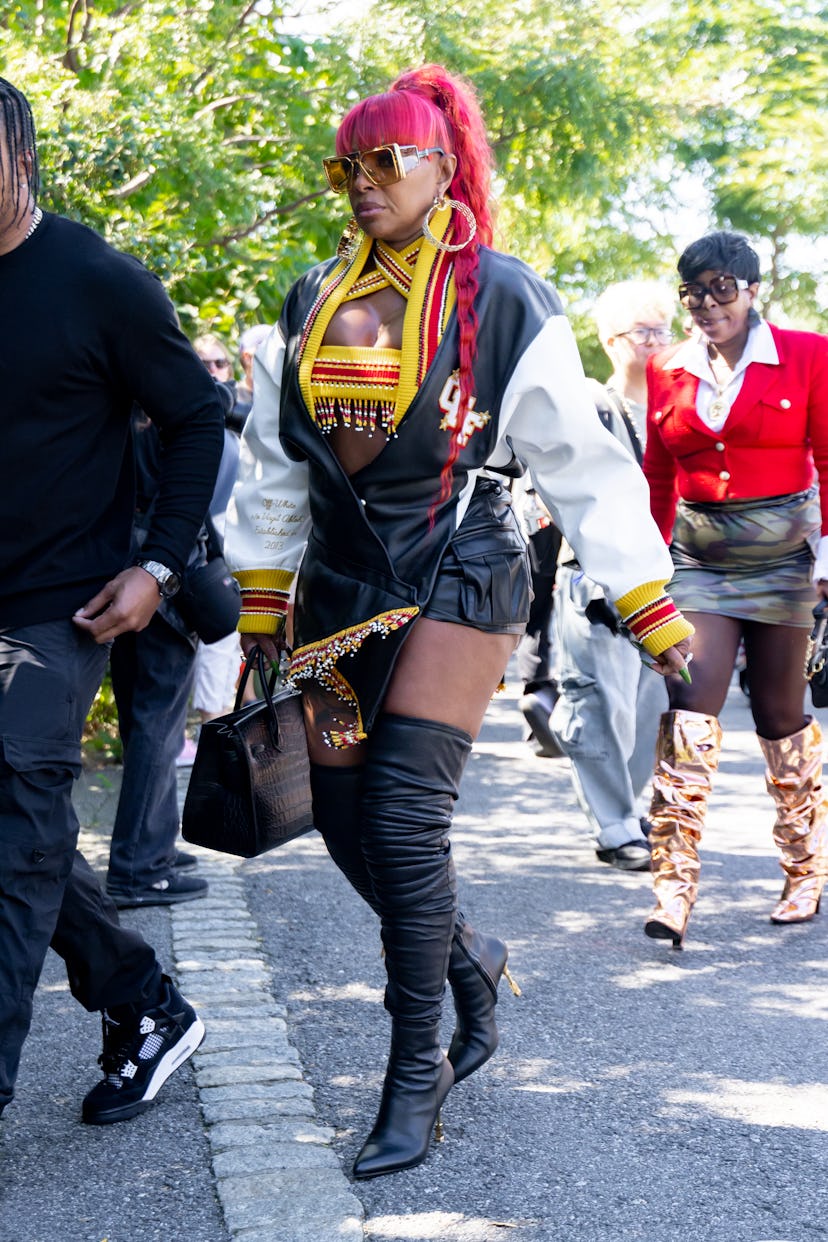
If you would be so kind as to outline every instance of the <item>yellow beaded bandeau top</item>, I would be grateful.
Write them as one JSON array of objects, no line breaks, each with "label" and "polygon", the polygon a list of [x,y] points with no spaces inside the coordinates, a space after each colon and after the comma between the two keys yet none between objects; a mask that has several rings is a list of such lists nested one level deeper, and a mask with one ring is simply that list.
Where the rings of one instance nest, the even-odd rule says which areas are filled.
[{"label": "yellow beaded bandeau top", "polygon": [[321,431],[326,434],[338,425],[374,434],[378,426],[389,436],[396,430],[401,351],[387,348],[328,346],[322,345],[313,364],[311,374],[311,388],[314,417]]},{"label": "yellow beaded bandeau top", "polygon": [[[323,286],[305,322],[300,346],[299,383],[308,409],[321,432],[328,433],[337,425],[373,434],[378,429],[392,436],[419,389],[441,340],[456,299],[451,258],[421,237],[398,253],[379,240],[375,241],[365,236],[353,255],[341,259]],[[327,346],[321,343],[337,307],[391,285],[407,300],[403,329],[402,348]]]}]

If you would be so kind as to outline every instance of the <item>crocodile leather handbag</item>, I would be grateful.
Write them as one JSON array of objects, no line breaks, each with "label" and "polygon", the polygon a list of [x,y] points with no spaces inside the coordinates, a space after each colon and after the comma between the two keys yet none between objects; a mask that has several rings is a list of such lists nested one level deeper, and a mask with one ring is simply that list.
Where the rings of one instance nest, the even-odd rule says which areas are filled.
[{"label": "crocodile leather handbag", "polygon": [[[203,724],[182,815],[182,835],[187,842],[250,859],[313,829],[308,751],[300,693],[288,687],[274,694],[275,674],[268,679],[263,653],[256,647],[249,653],[239,685],[233,712]],[[242,707],[245,686],[252,667],[257,668],[264,698]]]}]

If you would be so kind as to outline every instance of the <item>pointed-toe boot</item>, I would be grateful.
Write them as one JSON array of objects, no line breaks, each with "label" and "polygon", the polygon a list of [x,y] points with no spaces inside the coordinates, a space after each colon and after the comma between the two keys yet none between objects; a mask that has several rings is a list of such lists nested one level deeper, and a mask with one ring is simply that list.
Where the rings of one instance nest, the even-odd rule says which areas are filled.
[{"label": "pointed-toe boot", "polygon": [[455,1083],[460,1082],[481,1067],[493,1054],[498,1047],[499,1035],[495,1019],[499,980],[505,975],[514,994],[520,996],[520,990],[507,969],[508,947],[496,937],[476,932],[458,912],[449,961],[448,979],[454,999],[457,1022],[447,1055],[454,1068]]},{"label": "pointed-toe boot", "polygon": [[454,1081],[454,1070],[439,1046],[439,1022],[456,919],[455,879],[448,836],[460,778],[473,742],[467,733],[441,722],[384,714],[379,717],[369,736],[363,784],[361,816],[362,849],[380,918],[387,976],[385,1006],[392,1018],[392,1041],[378,1119],[354,1167],[355,1177],[371,1177],[416,1165],[425,1158],[432,1129],[444,1099]]},{"label": "pointed-toe boot", "polygon": [[439,1048],[439,1029],[416,1027],[408,1029],[404,1023],[394,1022],[391,1050],[387,1067],[379,1111],[373,1128],[354,1163],[353,1172],[357,1179],[363,1180],[415,1167],[426,1158],[432,1134],[439,1120],[440,1108],[454,1081],[453,1068]]},{"label": "pointed-toe boot", "polygon": [[[455,1081],[459,1082],[477,1070],[494,1054],[499,1042],[495,1013],[500,979],[505,975],[513,993],[520,996],[520,990],[507,969],[508,949],[497,937],[478,932],[458,911],[449,957],[448,980],[453,996],[457,1019],[447,1055],[455,1070]],[[355,890],[375,912],[379,912],[360,843],[360,807],[362,784],[362,767],[327,767],[313,764],[311,768],[311,782],[314,799],[314,821],[334,862]]]},{"label": "pointed-toe boot", "polygon": [[682,946],[689,917],[697,896],[700,865],[698,851],[713,776],[717,768],[721,744],[721,729],[717,719],[700,713],[678,710],[662,714],[656,749],[656,765],[653,780],[653,798],[649,818],[652,824],[650,835],[652,879],[657,905],[645,924],[645,934],[656,939],[669,939],[677,949]]},{"label": "pointed-toe boot", "polygon": [[780,853],[781,866],[786,878],[780,899],[770,915],[771,922],[778,924],[799,923],[811,920],[818,913],[828,867],[828,820],[821,782],[822,770],[822,736],[818,723],[812,717],[808,724],[795,734],[776,740],[758,738],[767,763],[766,780],[767,788],[776,806],[777,816],[773,831],[774,839]]}]

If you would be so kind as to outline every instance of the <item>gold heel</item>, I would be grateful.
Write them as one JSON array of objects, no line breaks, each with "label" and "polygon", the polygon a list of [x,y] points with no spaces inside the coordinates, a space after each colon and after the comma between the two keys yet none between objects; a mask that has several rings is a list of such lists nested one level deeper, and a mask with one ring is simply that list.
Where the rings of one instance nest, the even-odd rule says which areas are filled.
[{"label": "gold heel", "polygon": [[522,995],[521,989],[509,970],[508,966],[504,964],[503,975],[506,979],[509,986],[513,994],[517,997]]},{"label": "gold heel", "polygon": [[440,1108],[438,1111],[435,1123],[434,1136],[435,1142],[440,1143],[444,1142],[444,1129],[442,1119],[442,1112]]}]

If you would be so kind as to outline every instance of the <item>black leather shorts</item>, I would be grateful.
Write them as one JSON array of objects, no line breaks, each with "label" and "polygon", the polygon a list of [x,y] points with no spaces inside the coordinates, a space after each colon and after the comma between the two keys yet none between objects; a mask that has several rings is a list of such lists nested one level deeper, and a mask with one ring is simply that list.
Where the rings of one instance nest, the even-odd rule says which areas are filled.
[{"label": "black leather shorts", "polygon": [[477,483],[466,514],[447,548],[440,565],[434,590],[421,615],[432,619],[467,625],[488,633],[521,634],[525,629],[529,614],[531,573],[527,546],[518,526],[507,491],[495,480],[481,477]]}]

